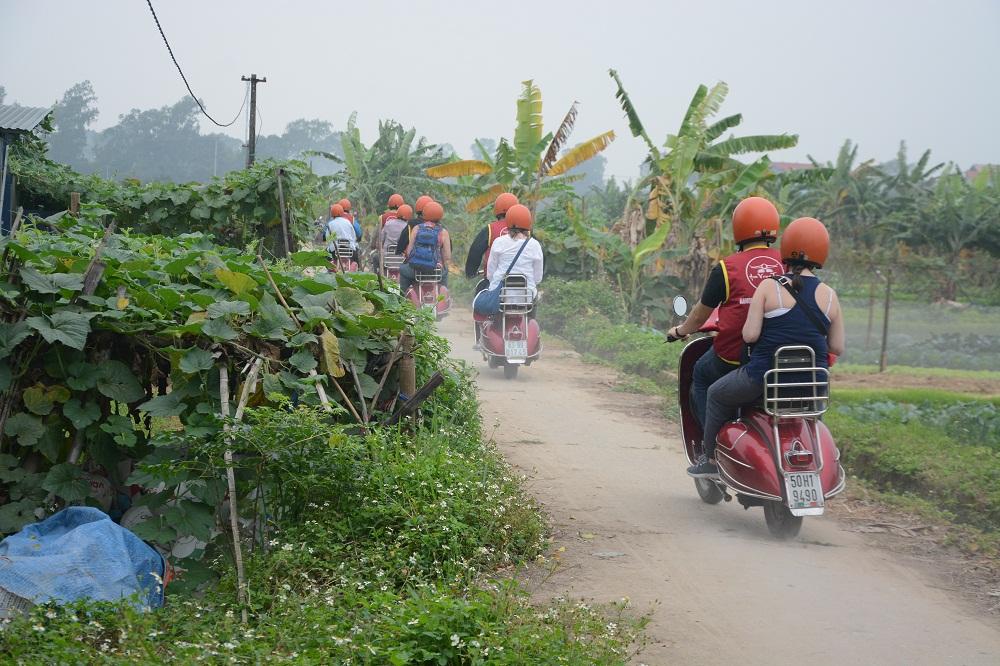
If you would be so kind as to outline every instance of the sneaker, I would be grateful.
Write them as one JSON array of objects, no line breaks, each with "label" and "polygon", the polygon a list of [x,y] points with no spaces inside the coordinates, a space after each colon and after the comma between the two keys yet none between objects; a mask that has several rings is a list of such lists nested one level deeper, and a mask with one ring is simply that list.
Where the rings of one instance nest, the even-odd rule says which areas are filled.
[{"label": "sneaker", "polygon": [[718,467],[714,462],[710,462],[705,455],[701,455],[697,460],[695,464],[687,468],[687,474],[695,478],[704,478],[717,477],[719,473]]}]

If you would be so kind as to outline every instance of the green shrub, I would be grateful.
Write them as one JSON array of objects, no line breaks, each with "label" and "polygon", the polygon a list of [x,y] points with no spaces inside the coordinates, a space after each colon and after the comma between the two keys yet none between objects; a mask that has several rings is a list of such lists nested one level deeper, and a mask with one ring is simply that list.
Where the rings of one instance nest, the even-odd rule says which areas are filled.
[{"label": "green shrub", "polygon": [[937,390],[900,390],[885,392],[863,391],[836,391],[832,408],[826,418],[842,451],[844,465],[851,473],[873,482],[879,490],[913,494],[931,501],[963,522],[987,530],[996,530],[1000,522],[1000,451],[995,434],[997,426],[996,400],[970,400],[966,397]]}]

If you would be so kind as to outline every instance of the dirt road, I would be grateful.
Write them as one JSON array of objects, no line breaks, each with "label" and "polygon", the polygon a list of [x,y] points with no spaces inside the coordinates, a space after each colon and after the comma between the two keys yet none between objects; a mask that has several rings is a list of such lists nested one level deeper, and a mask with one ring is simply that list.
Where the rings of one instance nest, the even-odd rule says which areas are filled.
[{"label": "dirt road", "polygon": [[713,506],[702,504],[684,470],[686,464],[676,432],[642,399],[608,390],[609,371],[581,363],[573,352],[549,347],[541,361],[508,382],[499,370],[489,370],[472,349],[471,317],[456,309],[439,327],[453,345],[453,356],[471,362],[481,372],[478,379],[485,424],[500,420],[496,439],[510,462],[529,476],[529,488],[550,514],[558,547],[565,546],[560,569],[537,590],[540,597],[560,595],[606,602],[628,596],[640,611],[659,601],[648,630],[652,642],[636,660],[648,664],[907,664],[1000,664],[1000,623],[996,616],[979,618],[971,607],[933,584],[929,577],[896,561],[891,552],[873,547],[829,517],[807,518],[797,541],[778,542],[768,536],[761,509],[745,511],[735,502]]}]

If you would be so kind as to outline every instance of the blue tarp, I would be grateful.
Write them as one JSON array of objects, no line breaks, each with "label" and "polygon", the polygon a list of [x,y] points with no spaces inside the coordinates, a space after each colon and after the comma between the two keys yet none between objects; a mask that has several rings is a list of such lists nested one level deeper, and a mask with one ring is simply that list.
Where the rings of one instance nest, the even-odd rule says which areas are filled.
[{"label": "blue tarp", "polygon": [[38,604],[51,601],[65,603],[85,598],[94,600],[113,601],[129,598],[140,608],[158,607],[163,605],[163,590],[164,562],[159,553],[128,530],[115,523],[99,509],[87,507],[69,507],[40,522],[25,526],[22,530],[0,542],[0,588]]}]

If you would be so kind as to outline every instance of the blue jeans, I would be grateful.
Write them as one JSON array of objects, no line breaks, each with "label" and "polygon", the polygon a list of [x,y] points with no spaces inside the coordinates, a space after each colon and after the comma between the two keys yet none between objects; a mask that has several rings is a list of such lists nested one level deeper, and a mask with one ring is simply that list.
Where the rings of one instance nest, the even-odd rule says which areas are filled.
[{"label": "blue jeans", "polygon": [[[416,271],[409,263],[403,263],[400,267],[400,289],[402,294],[405,295],[408,289],[414,284]],[[441,270],[441,277],[440,284],[446,288],[448,285],[448,270],[447,266],[443,266]]]},{"label": "blue jeans", "polygon": [[706,456],[711,460],[715,455],[717,436],[724,425],[736,417],[742,406],[758,401],[764,393],[763,382],[751,378],[745,367],[735,372],[728,374],[711,386],[708,392],[707,411],[707,420],[704,430],[703,448]]},{"label": "blue jeans", "polygon": [[690,400],[693,412],[698,422],[704,430],[706,420],[706,413],[709,387],[714,383],[734,370],[738,369],[738,365],[727,363],[716,354],[714,348],[708,350],[695,364],[690,392]]}]

